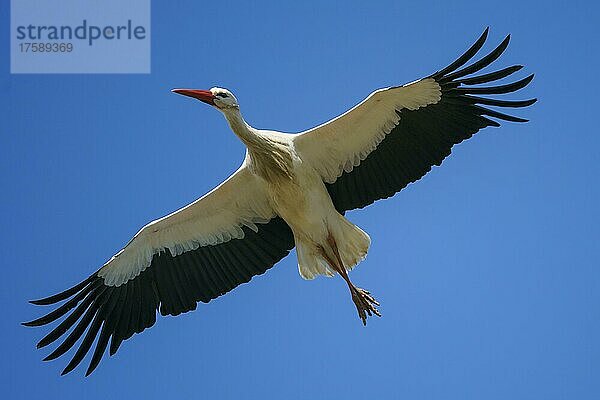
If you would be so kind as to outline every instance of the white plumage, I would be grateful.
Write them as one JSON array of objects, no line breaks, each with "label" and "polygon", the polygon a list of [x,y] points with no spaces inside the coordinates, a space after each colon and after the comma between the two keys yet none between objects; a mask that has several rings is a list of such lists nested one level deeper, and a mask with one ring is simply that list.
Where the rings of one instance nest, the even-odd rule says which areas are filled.
[{"label": "white plumage", "polygon": [[[261,161],[259,157],[246,157],[241,167],[224,182],[206,195],[182,209],[146,225],[125,248],[105,264],[98,274],[105,279],[105,284],[119,286],[136,276],[150,265],[153,255],[168,248],[173,257],[200,246],[215,245],[229,240],[243,238],[242,226],[247,226],[256,231],[256,223],[266,223],[277,214],[291,226],[295,236],[301,276],[310,280],[319,274],[333,276],[334,272],[313,247],[310,241],[323,242],[327,236],[328,224],[336,226],[329,228],[347,240],[335,240],[349,248],[341,252],[348,270],[366,256],[370,240],[364,232],[339,215],[332,204],[323,182],[332,183],[344,172],[350,172],[364,160],[399,122],[398,109],[414,110],[440,100],[442,88],[432,79],[428,78],[403,86],[377,90],[352,109],[328,122],[298,134],[288,134],[254,129],[244,122],[238,107],[220,108],[236,133],[242,137],[253,135],[268,142],[275,139],[289,149],[293,179],[269,181],[250,171]],[[226,93],[226,89],[212,88],[213,93]],[[299,243],[297,237],[308,237]],[[351,136],[347,132],[361,132]]]},{"label": "white plumage", "polygon": [[510,101],[478,96],[514,92],[526,86],[534,75],[515,82],[493,86],[480,86],[506,77],[523,68],[518,65],[480,75],[470,76],[494,62],[508,46],[508,37],[490,53],[468,66],[463,67],[482,47],[487,36],[487,29],[477,42],[449,66],[429,76],[406,85],[376,90],[354,108],[324,124],[297,134],[254,129],[243,120],[237,98],[226,89],[196,90],[178,89],[174,92],[195,98],[209,104],[223,113],[233,131],[247,147],[246,157],[238,170],[215,189],[186,207],[148,224],[139,231],[126,246],[86,280],[68,290],[32,303],[42,305],[66,302],[48,314],[24,325],[31,326],[48,324],[67,314],[65,319],[38,343],[38,347],[46,346],[71,331],[64,340],[46,359],[54,359],[65,353],[86,332],[75,354],[63,372],[67,373],[78,365],[97,339],[87,375],[95,369],[110,341],[110,355],[116,352],[122,341],[154,324],[157,313],[176,315],[196,308],[198,302],[208,302],[267,270],[296,246],[300,276],[309,280],[319,275],[333,276],[338,274],[346,281],[362,323],[372,314],[379,315],[378,304],[370,293],[353,285],[347,273],[367,255],[370,237],[345,217],[343,213],[391,196],[419,178],[449,155],[452,147],[487,126],[500,126],[493,118],[517,122],[526,121],[483,106],[522,107],[533,104],[536,100]]}]

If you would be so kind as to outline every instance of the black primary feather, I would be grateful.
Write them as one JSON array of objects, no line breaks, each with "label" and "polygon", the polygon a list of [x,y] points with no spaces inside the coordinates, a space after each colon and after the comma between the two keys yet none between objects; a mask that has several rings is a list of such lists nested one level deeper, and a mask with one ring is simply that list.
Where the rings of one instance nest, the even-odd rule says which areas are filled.
[{"label": "black primary feather", "polygon": [[494,86],[472,86],[490,83],[505,78],[522,69],[521,65],[510,66],[493,72],[468,77],[495,62],[508,47],[510,36],[506,37],[496,48],[479,60],[461,69],[466,64],[481,50],[487,38],[489,31],[487,27],[477,41],[461,56],[445,68],[429,76],[439,84],[442,92],[440,101],[414,110],[399,109],[399,123],[363,161],[349,172],[345,172],[333,183],[325,184],[336,208],[340,213],[367,206],[377,200],[390,197],[411,183],[421,179],[434,165],[439,166],[445,157],[451,154],[451,148],[487,126],[501,126],[498,122],[487,117],[514,122],[526,122],[527,120],[484,107],[518,108],[532,105],[537,99],[521,100],[505,100],[482,97],[478,95],[503,94],[517,91],[528,85],[533,78],[533,74],[512,83]]}]

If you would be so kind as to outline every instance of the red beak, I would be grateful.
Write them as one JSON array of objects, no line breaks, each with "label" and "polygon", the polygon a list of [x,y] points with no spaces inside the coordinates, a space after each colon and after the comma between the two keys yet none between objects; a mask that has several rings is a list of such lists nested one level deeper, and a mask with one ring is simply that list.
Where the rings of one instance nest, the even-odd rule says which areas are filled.
[{"label": "red beak", "polygon": [[183,89],[173,89],[172,92],[197,99],[201,101],[210,105],[215,105],[214,100],[215,96],[211,92],[207,90]]}]

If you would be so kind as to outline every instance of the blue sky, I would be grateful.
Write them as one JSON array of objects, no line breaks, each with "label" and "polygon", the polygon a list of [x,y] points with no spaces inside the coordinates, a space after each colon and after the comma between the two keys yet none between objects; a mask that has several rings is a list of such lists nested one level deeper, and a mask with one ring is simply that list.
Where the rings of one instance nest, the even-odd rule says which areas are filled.
[{"label": "blue sky", "polygon": [[[154,2],[152,12],[152,73],[148,75],[10,75],[8,54],[9,14],[6,0],[0,7],[1,42],[0,83],[2,223],[3,256],[1,389],[3,398],[103,399],[108,398],[259,398],[556,399],[591,399],[600,397],[600,311],[598,147],[598,4],[591,2],[477,2],[377,2],[377,6],[359,2],[297,2],[293,4],[249,2]],[[373,237],[369,257],[351,274],[356,283],[371,290],[381,302],[383,316],[362,327],[341,279],[300,280],[294,253],[269,272],[226,296],[183,316],[160,318],[153,328],[125,342],[116,356],[106,359],[91,377],[83,379],[83,369],[59,378],[67,359],[44,364],[35,344],[47,330],[23,328],[19,322],[41,315],[27,300],[56,292],[86,277],[128,240],[140,226],[197,198],[227,177],[240,164],[244,149],[216,110],[168,92],[173,87],[207,88],[217,85],[230,88],[237,95],[246,119],[256,127],[298,132],[347,110],[375,88],[412,81],[448,64],[474,41],[488,24],[491,28],[488,50],[510,32],[512,43],[498,65],[522,64],[537,76],[520,98],[539,97],[537,105],[518,113],[532,122],[488,129],[457,147],[445,164],[392,198],[348,216]]]}]

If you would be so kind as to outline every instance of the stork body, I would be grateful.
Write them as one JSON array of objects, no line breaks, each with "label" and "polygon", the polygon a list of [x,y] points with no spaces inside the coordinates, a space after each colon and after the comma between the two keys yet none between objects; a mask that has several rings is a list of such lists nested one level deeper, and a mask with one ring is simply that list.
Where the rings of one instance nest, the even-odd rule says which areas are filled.
[{"label": "stork body", "polygon": [[[243,165],[256,177],[257,184],[262,186],[271,207],[290,227],[293,233],[298,254],[299,273],[306,279],[311,279],[320,274],[331,276],[340,269],[350,269],[366,256],[370,241],[368,235],[349,221],[336,210],[321,176],[295,145],[295,135],[256,129],[245,123],[238,108],[233,108],[223,111],[233,130],[248,147],[248,153]],[[342,257],[343,266],[338,264],[336,253]],[[213,88],[213,92],[225,89]]]},{"label": "stork body", "polygon": [[[263,187],[271,207],[289,226],[292,230],[297,251],[299,272],[304,279],[312,279],[318,275],[333,276],[336,272],[345,279],[362,321],[366,325],[366,317],[372,313],[381,315],[375,307],[378,304],[368,292],[354,286],[349,279],[347,271],[365,258],[370,244],[369,236],[339,213],[335,208],[321,176],[295,145],[294,135],[284,134],[278,132],[257,130],[246,124],[237,108],[232,108],[224,112],[234,132],[248,145],[248,155],[245,161],[246,168],[257,176],[257,183]],[[213,91],[224,90],[215,87]],[[245,139],[251,136],[252,140]]]},{"label": "stork body", "polygon": [[501,125],[494,119],[517,122],[526,120],[499,112],[488,107],[512,108],[529,106],[537,100],[503,100],[480,96],[515,92],[530,83],[533,74],[515,82],[489,86],[485,84],[503,79],[520,70],[523,66],[517,65],[482,74],[473,75],[494,62],[507,48],[509,36],[487,55],[465,67],[482,47],[487,36],[488,29],[461,57],[448,66],[427,77],[402,86],[394,86],[376,90],[351,110],[317,127],[295,134],[254,129],[243,119],[237,99],[227,89],[215,88],[208,90],[175,89],[174,92],[201,100],[222,112],[233,130],[248,149],[241,167],[213,190],[185,207],[146,225],[116,254],[84,281],[58,294],[31,302],[37,305],[52,305],[65,301],[51,312],[24,325],[41,326],[66,317],[37,344],[42,348],[66,335],[62,343],[44,359],[51,360],[61,356],[83,338],[63,374],[73,370],[96,343],[87,374],[96,368],[110,342],[109,353],[114,354],[124,340],[155,324],[157,310],[163,315],[175,315],[196,309],[198,302],[209,302],[266,271],[296,247],[300,275],[304,278],[340,275],[347,284],[361,320],[365,325],[368,315],[379,315],[377,301],[366,291],[355,286],[347,273],[366,256],[370,243],[369,236],[343,216],[346,211],[364,207],[374,202],[391,196],[422,177],[449,155],[453,146],[469,138],[484,127]]}]

